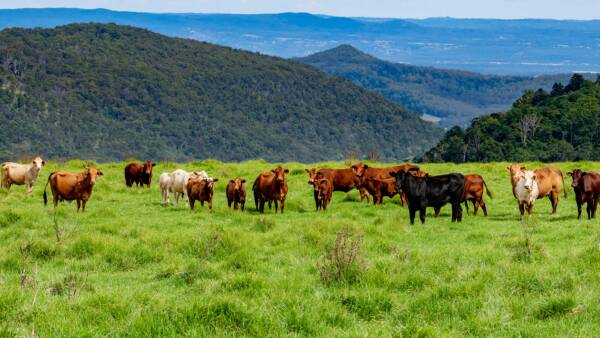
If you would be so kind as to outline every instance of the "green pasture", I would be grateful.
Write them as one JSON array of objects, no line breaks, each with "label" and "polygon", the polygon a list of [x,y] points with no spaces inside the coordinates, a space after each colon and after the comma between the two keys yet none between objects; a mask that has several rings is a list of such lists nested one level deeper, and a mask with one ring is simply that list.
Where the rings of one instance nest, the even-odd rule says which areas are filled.
[{"label": "green pasture", "polygon": [[[43,206],[42,193],[49,173],[56,170],[81,171],[84,165],[80,160],[63,163],[50,163],[44,168],[32,194],[26,194],[24,186],[13,186],[10,192],[0,190],[0,336],[72,337],[291,336],[355,337],[360,336],[577,336],[588,337],[600,335],[600,228],[597,220],[578,219],[570,177],[565,178],[569,196],[560,199],[557,217],[552,215],[549,200],[537,200],[529,232],[530,241],[527,245],[505,163],[481,164],[422,164],[422,169],[432,174],[455,172],[482,174],[496,198],[485,197],[490,216],[463,216],[463,223],[450,223],[450,206],[443,208],[441,217],[435,220],[430,209],[425,225],[409,225],[408,210],[401,208],[398,196],[377,207],[359,202],[358,192],[336,193],[327,212],[316,212],[304,164],[287,162],[289,191],[284,215],[271,210],[260,216],[254,209],[251,187],[256,175],[277,165],[255,160],[241,163],[193,162],[185,164],[159,163],[155,168],[152,188],[125,188],[122,163],[98,164],[105,175],[99,178],[85,213],[75,213],[76,203],[62,203],[55,214],[51,205]],[[216,184],[214,210],[198,206],[193,212],[182,203],[178,208],[161,206],[158,175],[176,168],[202,170],[221,180]],[[338,232],[347,228],[355,241],[362,240],[355,264],[338,279],[323,282],[317,262],[333,247]],[[227,209],[224,187],[229,179],[239,176],[247,178],[248,199],[244,213]],[[600,162],[555,163],[565,172],[575,168],[600,171]],[[330,162],[316,165],[342,168],[345,164]],[[542,163],[527,163],[528,168],[541,167]]]}]

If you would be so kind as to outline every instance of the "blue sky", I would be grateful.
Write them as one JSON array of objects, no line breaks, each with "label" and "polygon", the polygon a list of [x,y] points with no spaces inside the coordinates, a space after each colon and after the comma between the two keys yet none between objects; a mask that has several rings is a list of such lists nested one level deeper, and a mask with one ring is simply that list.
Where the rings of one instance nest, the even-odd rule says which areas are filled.
[{"label": "blue sky", "polygon": [[200,12],[223,13],[257,13],[306,12],[342,16],[416,18],[446,16],[472,18],[545,18],[568,19],[600,19],[600,0],[370,0],[311,0],[305,1],[283,0],[24,0],[14,1],[0,0],[0,8],[51,7],[104,8],[118,10],[153,12]]}]

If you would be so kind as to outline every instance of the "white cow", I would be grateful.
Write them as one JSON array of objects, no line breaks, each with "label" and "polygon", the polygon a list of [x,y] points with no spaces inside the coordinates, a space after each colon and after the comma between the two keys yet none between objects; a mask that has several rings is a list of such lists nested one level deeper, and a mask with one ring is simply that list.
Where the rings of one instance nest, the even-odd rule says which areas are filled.
[{"label": "white cow", "polygon": [[34,185],[45,162],[39,155],[29,164],[22,164],[10,162],[6,162],[2,164],[2,177],[0,186],[9,190],[12,184],[21,185],[27,185],[27,193],[31,193]]},{"label": "white cow", "polygon": [[522,220],[526,209],[529,216],[531,215],[532,209],[535,202],[538,197],[539,193],[539,189],[538,184],[536,181],[536,176],[535,172],[523,170],[513,176],[516,181],[515,192],[515,196],[518,200],[521,217],[521,221]]},{"label": "white cow", "polygon": [[189,172],[179,169],[170,174],[171,178],[171,184],[170,189],[173,194],[174,204],[176,208],[178,205],[179,197],[183,194],[185,201],[189,203],[189,200],[187,194],[187,184],[190,178],[207,179],[211,179],[205,171],[197,171]]},{"label": "white cow", "polygon": [[170,173],[163,173],[160,176],[159,181],[161,192],[161,196],[162,202],[165,206],[170,204],[170,194],[172,186],[172,182],[171,175]]}]

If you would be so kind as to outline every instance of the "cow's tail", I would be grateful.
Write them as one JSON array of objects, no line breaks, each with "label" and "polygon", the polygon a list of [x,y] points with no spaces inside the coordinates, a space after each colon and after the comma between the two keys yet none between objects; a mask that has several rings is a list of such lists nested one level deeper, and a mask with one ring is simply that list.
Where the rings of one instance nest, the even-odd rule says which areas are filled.
[{"label": "cow's tail", "polygon": [[44,202],[44,206],[48,205],[47,204],[47,192],[46,192],[49,181],[50,183],[51,178],[54,173],[53,171],[52,173],[50,173],[46,184],[44,188],[43,197]]},{"label": "cow's tail", "polygon": [[483,184],[486,190],[486,193],[490,199],[493,199],[493,197],[492,193],[488,187],[484,179],[483,181],[482,179],[483,183]]},{"label": "cow's tail", "polygon": [[465,199],[464,203],[465,205],[466,213],[469,214],[469,211],[468,200]]},{"label": "cow's tail", "polygon": [[563,185],[563,188],[564,198],[567,198],[567,188],[565,187],[564,176],[562,172],[562,170],[560,173]]},{"label": "cow's tail", "polygon": [[255,206],[256,210],[258,210],[258,197],[257,188],[258,178],[254,183],[252,189],[253,187],[253,191]]}]

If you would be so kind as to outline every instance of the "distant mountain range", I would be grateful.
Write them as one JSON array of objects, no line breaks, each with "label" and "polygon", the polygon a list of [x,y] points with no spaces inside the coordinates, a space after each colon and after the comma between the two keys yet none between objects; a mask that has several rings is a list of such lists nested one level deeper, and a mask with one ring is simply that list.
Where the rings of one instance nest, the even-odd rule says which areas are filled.
[{"label": "distant mountain range", "polygon": [[420,119],[418,115],[344,79],[326,74],[310,66],[288,60],[186,39],[168,37],[143,29],[111,24],[74,24],[51,29],[7,29],[0,32],[0,161],[24,157],[39,152],[51,159],[77,158],[110,161],[130,158],[179,161],[209,158],[231,161],[259,158],[271,161],[297,161],[308,162],[342,159],[351,152],[362,157],[373,150],[383,159],[399,161],[413,158],[432,146],[442,135],[441,129]]},{"label": "distant mountain range", "polygon": [[59,9],[36,9],[0,10],[0,28],[17,27],[52,27],[69,23],[90,22],[111,22],[142,27],[166,35],[196,39],[218,44],[287,58],[305,56],[344,44],[350,44],[380,59],[423,66],[431,66],[496,74],[525,75],[600,71],[600,21],[516,20],[495,20],[438,18],[419,20],[345,18],[297,13],[254,15],[194,14],[158,14],[123,12],[104,10]]},{"label": "distant mountain range", "polygon": [[422,115],[427,119],[438,122],[441,126],[468,125],[473,118],[484,114],[509,110],[514,101],[527,90],[550,89],[555,82],[568,82],[572,74],[545,75],[536,77],[484,75],[472,72],[424,67],[389,62],[381,60],[360,51],[349,45],[342,45],[332,49],[295,60],[317,67],[324,71],[347,79],[367,89],[374,91],[395,102]]}]

